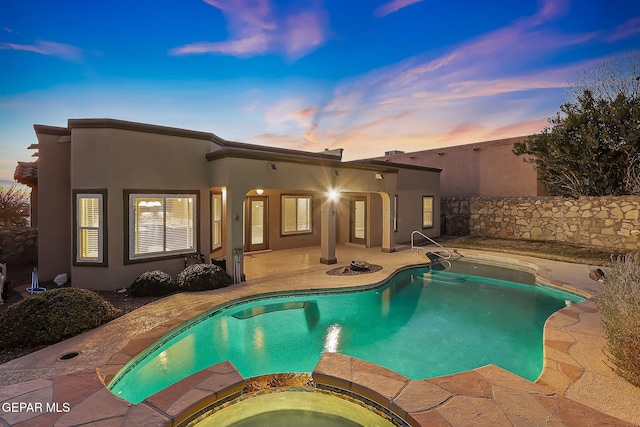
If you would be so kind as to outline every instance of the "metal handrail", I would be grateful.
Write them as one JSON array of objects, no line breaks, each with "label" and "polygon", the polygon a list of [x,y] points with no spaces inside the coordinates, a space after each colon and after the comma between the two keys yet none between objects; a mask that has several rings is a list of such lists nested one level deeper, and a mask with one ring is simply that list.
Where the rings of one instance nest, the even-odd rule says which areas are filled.
[{"label": "metal handrail", "polygon": [[447,260],[452,257],[452,252],[448,249],[438,243],[431,238],[416,230],[412,232],[411,237],[411,245],[412,251],[414,251],[421,247],[414,245],[414,236],[417,234],[426,239],[432,243],[446,251],[448,255],[444,256],[439,253],[431,251],[425,251],[426,253],[430,253],[440,258]]}]

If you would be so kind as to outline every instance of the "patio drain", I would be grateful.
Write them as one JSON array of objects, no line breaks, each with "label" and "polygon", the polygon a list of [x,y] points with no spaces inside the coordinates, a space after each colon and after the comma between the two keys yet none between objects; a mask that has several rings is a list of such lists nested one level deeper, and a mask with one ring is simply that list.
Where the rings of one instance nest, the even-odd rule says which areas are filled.
[{"label": "patio drain", "polygon": [[59,360],[69,360],[74,358],[78,356],[79,354],[79,352],[74,351],[65,354],[59,357]]}]

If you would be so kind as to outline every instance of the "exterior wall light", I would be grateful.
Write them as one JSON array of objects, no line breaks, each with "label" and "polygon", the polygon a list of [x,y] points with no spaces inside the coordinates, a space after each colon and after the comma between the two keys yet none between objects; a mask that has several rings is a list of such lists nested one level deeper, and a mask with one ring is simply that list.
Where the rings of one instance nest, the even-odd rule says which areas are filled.
[{"label": "exterior wall light", "polygon": [[264,190],[260,188],[255,190],[258,195],[262,195],[264,192]]},{"label": "exterior wall light", "polygon": [[379,180],[383,180],[384,178],[384,176],[380,173],[376,173],[375,176],[376,179]]},{"label": "exterior wall light", "polygon": [[329,199],[334,201],[338,199],[339,197],[339,193],[335,190],[330,190],[328,193],[328,195]]},{"label": "exterior wall light", "polygon": [[278,170],[277,169],[277,168],[276,164],[270,162],[269,165],[270,169],[274,171]]}]

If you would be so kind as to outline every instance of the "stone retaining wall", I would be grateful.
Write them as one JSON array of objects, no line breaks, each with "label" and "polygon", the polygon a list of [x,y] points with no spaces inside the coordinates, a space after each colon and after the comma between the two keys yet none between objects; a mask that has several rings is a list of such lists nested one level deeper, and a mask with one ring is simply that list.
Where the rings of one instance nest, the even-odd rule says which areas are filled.
[{"label": "stone retaining wall", "polygon": [[448,198],[442,200],[442,212],[446,220],[447,234],[538,240],[565,241],[587,245],[623,249],[640,249],[640,197],[631,196],[621,197],[582,197],[577,199],[558,197],[482,198]]},{"label": "stone retaining wall", "polygon": [[38,232],[37,228],[25,227],[0,227],[0,263],[4,263],[10,265],[26,264],[31,265],[37,264],[37,236]]}]

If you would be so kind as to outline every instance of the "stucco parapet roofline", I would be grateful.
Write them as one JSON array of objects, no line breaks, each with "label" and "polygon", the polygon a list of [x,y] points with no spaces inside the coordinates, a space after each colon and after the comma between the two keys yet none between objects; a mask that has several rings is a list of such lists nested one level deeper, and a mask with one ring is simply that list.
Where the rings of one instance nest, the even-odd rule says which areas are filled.
[{"label": "stucco parapet roofline", "polygon": [[233,141],[222,140],[215,142],[222,147],[236,149],[260,152],[264,152],[282,154],[296,156],[300,156],[325,159],[334,160],[341,160],[342,154],[340,150],[340,154],[336,154],[335,150],[317,153],[299,150],[276,147],[252,144],[248,143]]},{"label": "stucco parapet roofline", "polygon": [[404,169],[408,169],[425,171],[438,172],[438,173],[442,172],[442,168],[437,168],[425,166],[416,165],[400,163],[393,162],[375,159],[366,159],[362,160],[356,160],[344,163],[347,165],[365,164],[380,169],[380,167],[393,168],[393,170]]},{"label": "stucco parapet roofline", "polygon": [[[207,153],[206,157],[208,161],[231,157],[234,158],[239,158],[277,162],[278,161],[321,166],[339,169],[345,168],[365,170],[369,170],[382,173],[397,173],[398,169],[389,166],[388,162],[380,162],[377,164],[373,164],[362,162],[343,162],[337,159],[336,156],[323,154],[282,149],[274,149],[272,151],[248,149],[226,146],[221,149],[213,152]],[[265,147],[265,149],[271,150],[273,147]]]},{"label": "stucco parapet roofline", "polygon": [[63,136],[71,134],[68,128],[46,125],[38,124],[34,124],[34,129],[37,134],[45,134]]},{"label": "stucco parapet roofline", "polygon": [[160,134],[165,135],[198,139],[216,142],[223,140],[212,133],[165,126],[142,123],[108,118],[89,118],[87,119],[68,119],[68,129],[95,128],[106,128],[142,132]]}]

